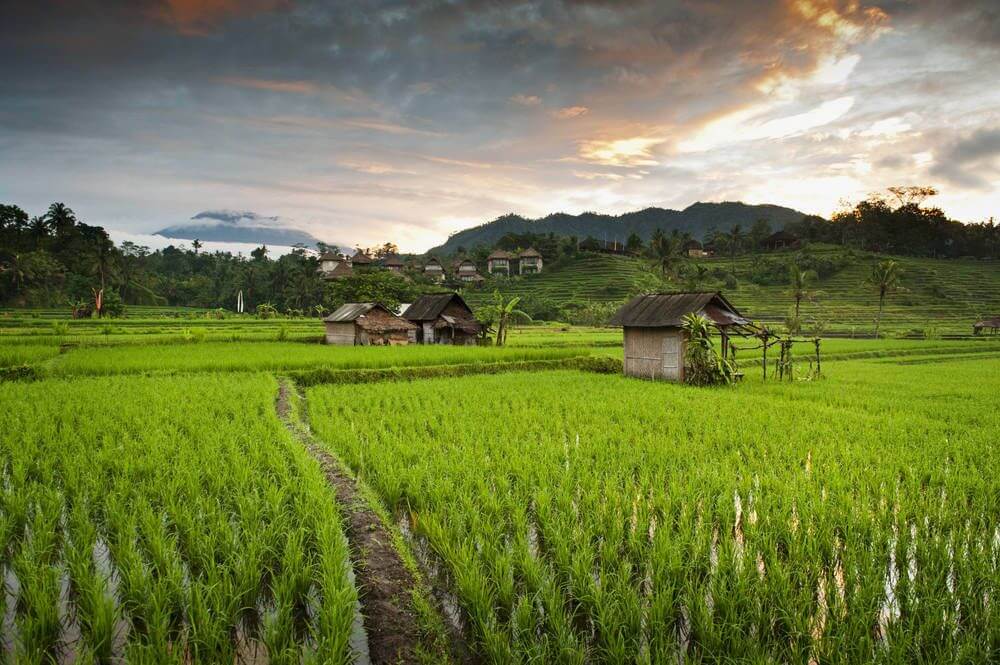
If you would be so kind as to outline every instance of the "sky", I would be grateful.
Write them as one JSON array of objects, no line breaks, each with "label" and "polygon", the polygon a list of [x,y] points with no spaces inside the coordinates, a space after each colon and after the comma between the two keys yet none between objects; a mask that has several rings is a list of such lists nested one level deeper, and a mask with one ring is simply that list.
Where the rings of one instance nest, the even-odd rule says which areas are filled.
[{"label": "sky", "polygon": [[452,233],[510,212],[533,218],[557,211],[618,213],[654,206],[681,209],[699,200],[775,203],[826,217],[849,202],[894,185],[932,185],[942,193],[929,201],[966,223],[1000,216],[1000,2],[993,0],[915,1],[731,0],[395,1],[316,2],[308,0],[0,0],[0,200],[39,214],[54,200],[69,204],[83,220],[135,239],[208,210],[239,210],[280,219],[329,242],[369,246],[392,240],[405,251],[424,251]]}]

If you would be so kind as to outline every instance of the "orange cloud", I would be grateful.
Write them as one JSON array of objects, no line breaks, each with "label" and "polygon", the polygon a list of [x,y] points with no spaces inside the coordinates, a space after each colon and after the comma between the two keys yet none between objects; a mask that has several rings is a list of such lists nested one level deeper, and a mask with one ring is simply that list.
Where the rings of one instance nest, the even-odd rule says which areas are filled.
[{"label": "orange cloud", "polygon": [[584,106],[572,106],[558,109],[551,112],[552,116],[558,119],[569,119],[578,117],[585,114],[590,110]]},{"label": "orange cloud", "polygon": [[183,35],[202,36],[208,34],[221,22],[240,15],[246,16],[283,9],[291,6],[291,0],[165,0],[163,4],[154,11],[154,17],[173,26]]},{"label": "orange cloud", "polygon": [[258,79],[238,77],[225,77],[218,80],[223,83],[236,86],[275,92],[309,95],[318,93],[322,90],[319,85],[315,83],[306,81],[289,81]]}]

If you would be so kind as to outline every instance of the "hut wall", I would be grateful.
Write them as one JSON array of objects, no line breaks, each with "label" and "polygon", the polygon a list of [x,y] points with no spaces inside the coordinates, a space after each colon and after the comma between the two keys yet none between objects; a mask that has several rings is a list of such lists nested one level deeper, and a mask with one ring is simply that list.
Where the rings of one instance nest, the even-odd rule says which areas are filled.
[{"label": "hut wall", "polygon": [[336,323],[334,322],[325,322],[326,334],[326,343],[336,345],[354,345],[356,337],[355,326],[353,322]]},{"label": "hut wall", "polygon": [[628,327],[624,329],[624,371],[626,375],[649,379],[677,381],[683,380],[683,364],[685,345],[683,331],[678,328],[650,328]]},{"label": "hut wall", "polygon": [[435,338],[434,321],[426,321],[421,323],[423,335],[422,340],[422,344],[431,344],[435,343]]}]

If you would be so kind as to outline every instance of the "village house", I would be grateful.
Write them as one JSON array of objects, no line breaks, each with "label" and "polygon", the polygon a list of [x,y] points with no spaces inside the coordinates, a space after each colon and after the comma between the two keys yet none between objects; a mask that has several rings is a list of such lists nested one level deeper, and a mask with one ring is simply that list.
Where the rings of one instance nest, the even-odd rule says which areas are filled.
[{"label": "village house", "polygon": [[349,258],[337,253],[327,250],[320,257],[320,265],[317,270],[325,280],[332,280],[350,276],[352,272],[351,262]]},{"label": "village house", "polygon": [[519,263],[519,274],[536,274],[542,271],[543,258],[541,254],[533,248],[529,247],[528,249],[524,250],[518,255]]},{"label": "village house", "polygon": [[711,253],[698,241],[693,239],[685,242],[684,249],[685,253],[688,257],[695,258],[702,258],[711,256]]},{"label": "village house", "polygon": [[796,249],[800,247],[801,243],[798,237],[787,231],[782,230],[772,234],[762,241],[761,245],[764,250],[773,251],[785,249]]},{"label": "village house", "polygon": [[436,281],[443,281],[445,278],[445,272],[443,267],[439,260],[435,257],[431,257],[426,263],[423,268],[424,275]]},{"label": "village house", "polygon": [[487,270],[490,275],[499,274],[506,276],[510,275],[510,262],[515,259],[514,255],[504,250],[496,249],[487,256]]},{"label": "village house", "polygon": [[472,311],[461,297],[454,293],[422,295],[402,313],[403,318],[417,326],[416,341],[423,344],[475,345],[482,330],[482,325],[476,320]]},{"label": "village house", "polygon": [[341,345],[407,345],[416,332],[417,326],[395,314],[381,304],[369,302],[370,303],[347,303],[324,319],[326,334],[326,344]]},{"label": "village house", "polygon": [[389,254],[382,259],[381,264],[383,267],[390,271],[399,273],[403,271],[404,263],[402,259],[397,254]]},{"label": "village house", "polygon": [[371,267],[374,263],[371,257],[366,253],[360,250],[358,250],[352,258],[351,256],[350,262],[353,268],[358,268],[365,269]]},{"label": "village house", "polygon": [[469,259],[465,258],[456,261],[453,265],[453,271],[456,279],[462,282],[472,283],[484,281],[484,278],[478,273],[478,269],[475,263]]},{"label": "village house", "polygon": [[731,329],[749,325],[749,321],[718,292],[690,292],[641,295],[629,301],[611,319],[610,325],[624,327],[624,373],[629,376],[658,380],[683,381],[686,344],[686,334],[682,327],[684,315],[694,313],[701,314],[710,320],[723,336],[723,354],[728,348],[728,333]]}]

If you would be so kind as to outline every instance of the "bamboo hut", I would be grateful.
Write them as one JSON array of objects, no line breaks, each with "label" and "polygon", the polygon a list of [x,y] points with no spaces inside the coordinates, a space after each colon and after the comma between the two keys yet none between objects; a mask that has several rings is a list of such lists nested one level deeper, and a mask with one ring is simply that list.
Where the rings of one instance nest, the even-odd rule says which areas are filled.
[{"label": "bamboo hut", "polygon": [[693,313],[701,314],[711,321],[722,335],[724,354],[728,349],[728,334],[731,328],[747,326],[751,323],[718,292],[686,292],[643,295],[632,299],[615,314],[609,324],[624,327],[624,371],[626,375],[657,380],[683,381],[686,338],[682,325],[684,316]]},{"label": "bamboo hut", "polygon": [[379,303],[347,303],[324,319],[326,331],[326,343],[337,345],[406,345],[417,330],[417,326],[398,316]]}]

